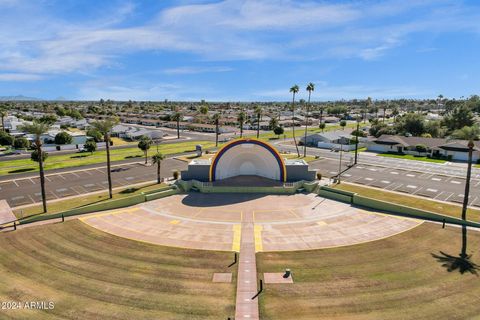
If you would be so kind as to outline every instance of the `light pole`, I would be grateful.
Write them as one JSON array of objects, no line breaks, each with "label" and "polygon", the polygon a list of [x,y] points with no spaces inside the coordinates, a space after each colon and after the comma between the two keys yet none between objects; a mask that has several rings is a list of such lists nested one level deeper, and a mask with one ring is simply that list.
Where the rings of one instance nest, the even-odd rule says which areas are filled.
[{"label": "light pole", "polygon": [[343,150],[343,146],[344,145],[340,144],[340,150],[339,165],[338,180],[338,184],[340,184],[341,178],[341,168],[342,160]]},{"label": "light pole", "polygon": [[354,165],[358,164],[357,163],[358,155],[358,147],[359,137],[358,139],[359,133],[359,127],[360,119],[358,116],[356,120],[357,122],[356,130],[355,141],[355,154]]},{"label": "light pole", "polygon": [[466,220],[466,216],[469,197],[470,185],[471,172],[472,162],[472,156],[474,145],[473,139],[472,141],[471,139],[468,144],[469,153],[468,154],[468,164],[466,181],[465,186],[465,190],[462,209],[462,220]]}]

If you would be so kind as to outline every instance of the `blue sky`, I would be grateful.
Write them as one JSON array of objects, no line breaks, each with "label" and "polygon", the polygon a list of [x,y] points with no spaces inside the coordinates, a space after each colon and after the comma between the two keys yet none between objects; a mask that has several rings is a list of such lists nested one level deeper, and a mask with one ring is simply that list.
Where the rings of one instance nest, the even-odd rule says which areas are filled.
[{"label": "blue sky", "polygon": [[290,86],[297,83],[302,89],[300,97],[306,98],[305,86],[309,81],[317,85],[311,99],[321,101],[345,98],[434,98],[439,94],[456,98],[480,93],[480,1],[444,0],[334,1],[266,0],[247,1],[174,1],[146,0],[142,1],[0,0],[0,96],[21,94],[46,99],[64,98],[87,100],[107,99],[128,100],[144,100],[279,101],[288,100]]}]

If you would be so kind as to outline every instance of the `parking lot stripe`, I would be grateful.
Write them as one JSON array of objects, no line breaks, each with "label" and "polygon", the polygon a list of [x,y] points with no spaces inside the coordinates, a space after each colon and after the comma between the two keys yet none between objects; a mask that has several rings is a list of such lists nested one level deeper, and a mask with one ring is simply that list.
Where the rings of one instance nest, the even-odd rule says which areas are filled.
[{"label": "parking lot stripe", "polygon": [[459,181],[451,180],[450,183],[455,184],[461,184],[461,182]]},{"label": "parking lot stripe", "polygon": [[19,187],[18,183],[14,180],[13,179],[13,183],[17,186],[15,187]]},{"label": "parking lot stripe", "polygon": [[436,192],[435,193],[439,191],[437,189],[427,188],[426,191],[432,192]]},{"label": "parking lot stripe", "polygon": [[37,184],[33,181],[34,180],[30,178],[29,180],[33,183],[31,184]]}]

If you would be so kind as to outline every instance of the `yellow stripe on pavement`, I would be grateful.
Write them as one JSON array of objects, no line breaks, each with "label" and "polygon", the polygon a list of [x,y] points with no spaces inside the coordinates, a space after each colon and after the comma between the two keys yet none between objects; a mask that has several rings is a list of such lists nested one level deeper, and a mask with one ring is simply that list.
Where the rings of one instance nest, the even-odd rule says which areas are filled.
[{"label": "yellow stripe on pavement", "polygon": [[255,225],[254,228],[255,247],[255,251],[258,252],[264,251],[263,250],[262,236],[261,234],[263,227],[262,225]]},{"label": "yellow stripe on pavement", "polygon": [[241,232],[241,224],[234,224],[232,228],[233,232],[232,251],[239,252],[240,250]]}]

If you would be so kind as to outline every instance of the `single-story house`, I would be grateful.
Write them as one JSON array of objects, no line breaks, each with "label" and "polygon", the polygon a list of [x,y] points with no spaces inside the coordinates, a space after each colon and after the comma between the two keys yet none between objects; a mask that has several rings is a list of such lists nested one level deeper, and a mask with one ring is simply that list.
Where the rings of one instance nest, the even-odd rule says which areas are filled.
[{"label": "single-story house", "polygon": [[[305,141],[305,137],[301,137],[300,141],[302,144],[306,142],[307,146],[311,146],[326,149],[334,149],[351,150],[355,149],[355,144],[351,144],[351,140],[355,137],[350,134],[344,131],[338,130],[336,131],[332,131],[307,135],[306,139]],[[365,138],[360,138],[358,146],[359,148],[364,146]]]},{"label": "single-story house", "polygon": [[[389,135],[383,135],[378,138],[370,141],[367,146],[367,150],[370,151],[382,153],[397,153],[428,156],[448,159],[460,161],[468,161],[468,141],[464,140],[451,140],[442,138],[409,137]],[[473,159],[474,163],[480,159],[480,141],[474,141]],[[416,147],[420,145],[426,147],[426,152],[418,152]]]}]

